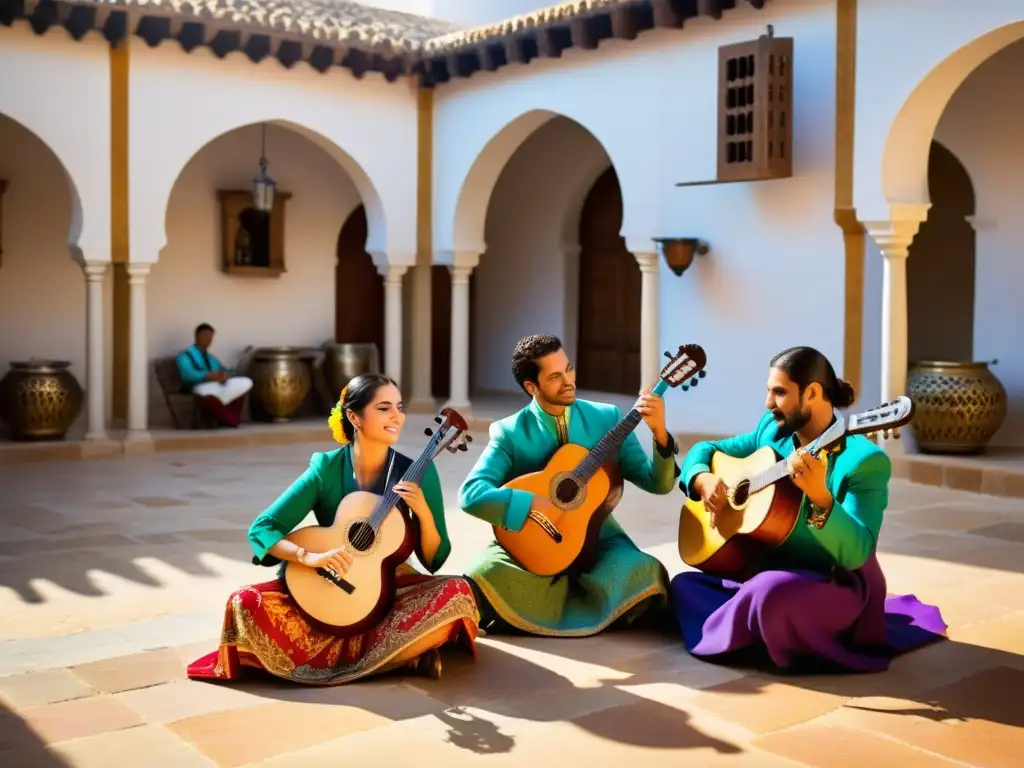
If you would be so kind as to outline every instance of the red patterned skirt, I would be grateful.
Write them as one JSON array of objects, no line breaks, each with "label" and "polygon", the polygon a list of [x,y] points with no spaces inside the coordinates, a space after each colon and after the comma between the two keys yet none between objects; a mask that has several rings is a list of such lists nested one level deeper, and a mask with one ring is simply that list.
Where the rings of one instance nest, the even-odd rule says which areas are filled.
[{"label": "red patterned skirt", "polygon": [[398,572],[396,598],[392,611],[375,627],[359,635],[341,637],[316,630],[304,619],[278,579],[244,587],[233,593],[227,604],[219,648],[188,665],[189,678],[222,681],[239,680],[245,667],[261,669],[283,679],[311,685],[335,685],[350,682],[390,668],[404,651],[425,637],[435,634],[439,637],[434,649],[450,643],[463,643],[474,656],[479,614],[471,587],[465,579],[456,577],[436,577],[420,574],[405,565]]}]

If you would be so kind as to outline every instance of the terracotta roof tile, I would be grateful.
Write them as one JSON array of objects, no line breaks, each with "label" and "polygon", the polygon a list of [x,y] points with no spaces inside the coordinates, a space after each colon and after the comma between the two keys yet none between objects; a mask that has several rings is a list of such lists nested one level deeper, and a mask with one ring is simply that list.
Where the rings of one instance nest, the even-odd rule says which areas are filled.
[{"label": "terracotta roof tile", "polygon": [[493,39],[507,36],[522,30],[540,27],[560,21],[567,21],[610,6],[630,4],[634,4],[637,0],[572,0],[490,24],[470,29],[461,29],[442,34],[424,42],[423,49],[429,53],[437,53],[456,49]]},{"label": "terracotta roof tile", "polygon": [[341,0],[73,0],[74,4],[131,10],[153,16],[169,16],[202,22],[217,21],[233,29],[279,34],[326,44],[339,43],[361,48],[402,51],[418,51],[427,40],[457,32],[463,27],[453,23]]}]

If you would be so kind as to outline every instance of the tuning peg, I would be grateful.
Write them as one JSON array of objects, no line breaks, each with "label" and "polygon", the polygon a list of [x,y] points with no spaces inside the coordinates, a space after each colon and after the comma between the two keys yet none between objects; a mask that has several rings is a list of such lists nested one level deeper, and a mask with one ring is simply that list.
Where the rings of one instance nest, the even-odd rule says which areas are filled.
[{"label": "tuning peg", "polygon": [[666,358],[671,359],[673,355],[672,354],[670,351],[666,351],[663,353]]},{"label": "tuning peg", "polygon": [[702,370],[698,373],[698,377],[702,379],[703,378],[705,378],[707,374],[706,370]]},{"label": "tuning peg", "polygon": [[692,379],[690,383],[690,386],[695,387],[699,384],[699,379]]},{"label": "tuning peg", "polygon": [[435,423],[440,424],[442,423],[443,419],[439,416],[435,416],[434,419]]},{"label": "tuning peg", "polygon": [[424,429],[424,434],[429,437],[433,435],[433,433],[432,429],[428,427]]},{"label": "tuning peg", "polygon": [[469,443],[473,442],[473,438],[470,434],[466,434],[464,440],[468,443]]},{"label": "tuning peg", "polygon": [[685,383],[681,385],[682,392],[683,391],[687,391],[691,388],[689,383]]},{"label": "tuning peg", "polygon": [[456,447],[452,445],[448,445],[447,447],[446,445],[446,450],[453,454],[457,452],[457,448]]},{"label": "tuning peg", "polygon": [[468,451],[468,446],[463,442],[458,445],[457,448],[459,451],[466,452]]},{"label": "tuning peg", "polygon": [[900,428],[894,428],[891,432],[893,438],[897,440],[901,438]]}]

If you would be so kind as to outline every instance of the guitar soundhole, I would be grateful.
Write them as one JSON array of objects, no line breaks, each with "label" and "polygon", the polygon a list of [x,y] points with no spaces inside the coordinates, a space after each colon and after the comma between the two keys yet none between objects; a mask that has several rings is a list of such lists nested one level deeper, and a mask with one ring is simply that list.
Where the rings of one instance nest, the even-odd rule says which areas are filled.
[{"label": "guitar soundhole", "polygon": [[349,531],[349,539],[350,543],[357,551],[364,552],[368,551],[373,545],[375,541],[375,534],[372,527],[369,523],[361,522],[353,524]]},{"label": "guitar soundhole", "polygon": [[567,504],[575,500],[579,492],[579,488],[576,482],[570,478],[565,478],[558,483],[555,494],[557,501],[563,504]]},{"label": "guitar soundhole", "polygon": [[735,488],[733,498],[733,504],[737,507],[741,507],[746,504],[749,499],[749,494],[750,484],[749,480],[742,480]]}]

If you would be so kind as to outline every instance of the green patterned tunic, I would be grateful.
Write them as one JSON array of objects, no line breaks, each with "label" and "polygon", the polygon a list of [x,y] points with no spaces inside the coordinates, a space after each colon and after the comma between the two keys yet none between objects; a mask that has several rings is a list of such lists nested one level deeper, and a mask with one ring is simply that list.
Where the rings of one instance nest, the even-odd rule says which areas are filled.
[{"label": "green patterned tunic", "polygon": [[[667,600],[667,572],[657,559],[640,551],[613,517],[609,515],[600,532],[597,563],[589,572],[576,576],[541,577],[522,569],[496,541],[487,547],[467,573],[498,617],[516,629],[536,635],[580,637],[599,633],[628,612],[633,620],[653,603]],[[516,531],[523,528],[533,495],[525,491],[500,488],[506,481],[542,469],[561,445],[567,441],[590,449],[622,419],[618,407],[578,399],[559,420],[544,412],[535,401],[517,413],[490,426],[490,441],[460,490],[459,505],[464,511],[493,525]],[[623,479],[652,494],[670,494],[680,473],[674,459],[675,443],[665,448],[655,445],[653,459],[644,451],[634,433],[627,436],[616,457]]]}]

